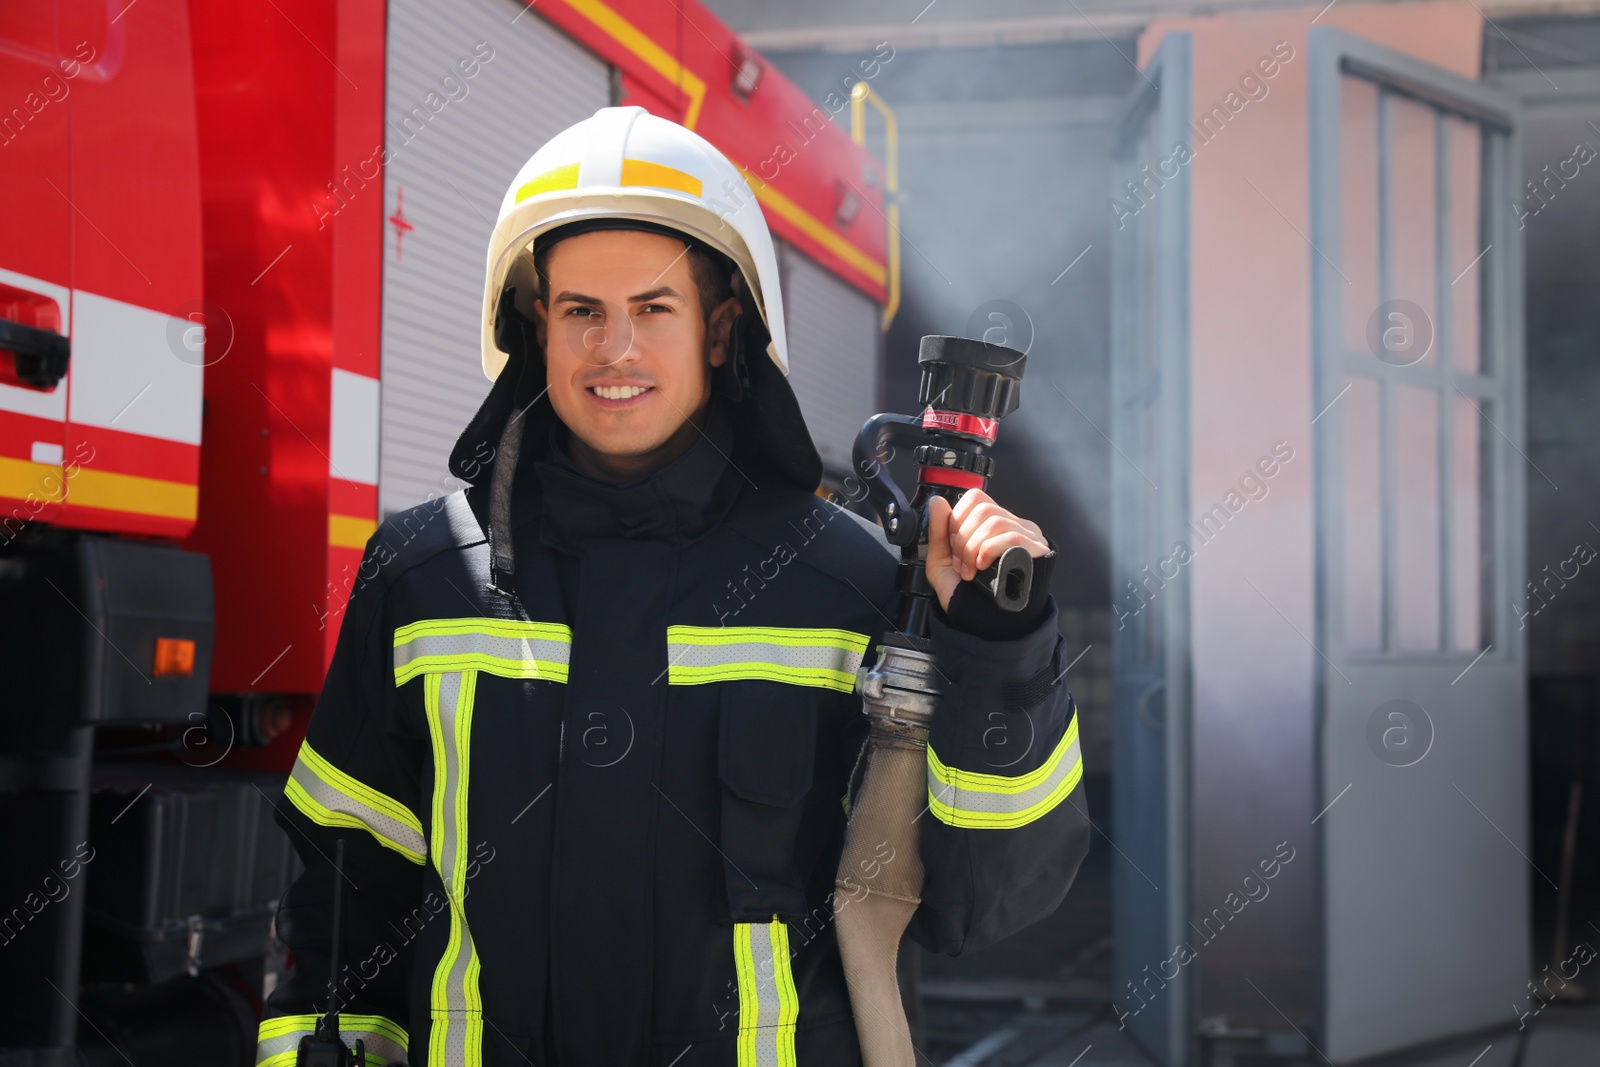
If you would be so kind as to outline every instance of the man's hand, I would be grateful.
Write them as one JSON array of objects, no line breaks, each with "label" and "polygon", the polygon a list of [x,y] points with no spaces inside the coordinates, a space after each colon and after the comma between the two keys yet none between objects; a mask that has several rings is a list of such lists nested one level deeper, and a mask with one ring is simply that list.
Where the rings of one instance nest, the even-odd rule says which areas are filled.
[{"label": "man's hand", "polygon": [[950,600],[960,581],[969,579],[989,565],[1007,549],[1020,544],[1035,559],[1052,551],[1039,526],[1000,507],[984,490],[970,489],[962,496],[953,511],[945,498],[934,496],[928,503],[928,550],[925,567],[927,578],[938,596],[941,609],[947,610]]}]

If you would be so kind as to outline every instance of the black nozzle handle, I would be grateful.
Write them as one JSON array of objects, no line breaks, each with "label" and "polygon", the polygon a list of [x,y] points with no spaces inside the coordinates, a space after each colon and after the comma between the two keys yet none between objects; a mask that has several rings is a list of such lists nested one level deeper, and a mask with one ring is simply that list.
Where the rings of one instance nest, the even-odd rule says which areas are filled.
[{"label": "black nozzle handle", "polygon": [[880,517],[889,543],[903,548],[915,545],[919,534],[919,520],[904,492],[893,479],[884,463],[877,458],[886,446],[897,442],[911,446],[924,442],[927,436],[920,419],[901,414],[883,413],[874,416],[864,424],[853,445],[853,462],[866,487],[866,498]]},{"label": "black nozzle handle", "polygon": [[987,567],[977,573],[972,580],[982,585],[1000,609],[1012,612],[1021,612],[1028,602],[1031,592],[1033,576],[1033,558],[1023,546],[1011,546]]}]

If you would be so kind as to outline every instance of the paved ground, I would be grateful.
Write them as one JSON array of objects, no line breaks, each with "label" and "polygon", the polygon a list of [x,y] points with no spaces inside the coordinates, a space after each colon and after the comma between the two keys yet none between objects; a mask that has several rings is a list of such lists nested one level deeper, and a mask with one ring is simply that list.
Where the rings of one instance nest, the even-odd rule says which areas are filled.
[{"label": "paved ground", "polygon": [[[1117,1024],[1108,1007],[1110,982],[1110,870],[1114,855],[1098,832],[1074,886],[1058,913],[1012,940],[959,960],[922,954],[921,965],[925,1017],[918,1067],[1152,1067],[1153,1063]],[[1517,1031],[1508,1002],[1505,1020],[1490,1020],[1497,1028],[1394,1055],[1362,1061],[1359,1067],[1600,1067],[1600,1003],[1575,1006],[1549,1005],[1522,1031]],[[1331,1063],[1315,1053],[1300,1061],[1239,1059],[1233,1067],[1327,1067]],[[1108,810],[1091,780],[1090,811]],[[1332,1067],[1357,1067],[1343,1061]]]},{"label": "paved ground", "polygon": [[1600,1063],[1600,1006],[1592,1005],[1571,1007],[1550,1005],[1521,1032],[1512,1024],[1492,1031],[1439,1043],[1426,1049],[1365,1061],[1360,1067],[1536,1067],[1591,1067]]},{"label": "paved ground", "polygon": [[[1087,1010],[1050,1009],[1020,1012],[1013,1004],[1008,1011],[993,1011],[986,1017],[974,1012],[949,1012],[937,1042],[931,1019],[928,1050],[942,1057],[931,1061],[943,1067],[1152,1067],[1153,1063],[1107,1015]],[[1429,1047],[1360,1062],[1341,1061],[1333,1067],[1595,1067],[1600,1064],[1600,1006],[1564,1007],[1551,1005],[1523,1032],[1511,1026],[1445,1041]],[[1299,1061],[1271,1061],[1273,1067],[1326,1067],[1331,1062],[1314,1055]],[[960,1025],[969,1042],[951,1052]],[[1237,1060],[1238,1067],[1266,1067],[1265,1060]]]}]

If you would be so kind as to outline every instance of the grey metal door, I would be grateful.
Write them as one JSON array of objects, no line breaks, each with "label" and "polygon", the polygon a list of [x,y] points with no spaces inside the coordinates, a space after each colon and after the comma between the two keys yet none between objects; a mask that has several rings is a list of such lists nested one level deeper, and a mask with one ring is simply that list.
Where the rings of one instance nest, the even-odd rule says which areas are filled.
[{"label": "grey metal door", "polygon": [[1113,800],[1114,1000],[1119,1018],[1160,1061],[1175,1067],[1189,1060],[1189,971],[1153,986],[1144,985],[1144,968],[1167,958],[1183,935],[1189,908],[1189,597],[1186,567],[1176,580],[1149,581],[1149,570],[1185,537],[1188,508],[1189,418],[1189,169],[1185,162],[1169,174],[1173,145],[1188,141],[1191,37],[1171,32],[1160,44],[1120,117],[1113,153],[1113,200],[1122,204],[1112,235],[1112,468]]},{"label": "grey metal door", "polygon": [[1361,1057],[1499,1021],[1522,991],[1529,959],[1524,651],[1513,599],[1522,589],[1524,488],[1520,240],[1508,209],[1517,152],[1511,100],[1497,91],[1340,30],[1315,28],[1309,42],[1317,562],[1321,849],[1325,1036],[1322,1052],[1336,1060]]}]

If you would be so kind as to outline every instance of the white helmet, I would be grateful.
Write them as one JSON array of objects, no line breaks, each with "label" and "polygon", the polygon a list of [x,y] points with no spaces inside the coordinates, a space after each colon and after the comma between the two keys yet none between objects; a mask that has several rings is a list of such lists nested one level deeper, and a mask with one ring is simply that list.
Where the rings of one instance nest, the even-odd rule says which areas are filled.
[{"label": "white helmet", "polygon": [[498,377],[509,357],[495,342],[495,316],[505,289],[514,285],[516,309],[531,321],[539,287],[531,250],[538,235],[565,224],[586,219],[631,219],[663,226],[697,239],[728,256],[736,264],[771,339],[766,352],[786,376],[788,362],[778,267],[773,242],[758,201],[740,170],[704,138],[680,125],[633,106],[607,107],[556,135],[527,161],[506,191],[488,248],[481,340],[483,371],[492,381]]}]

